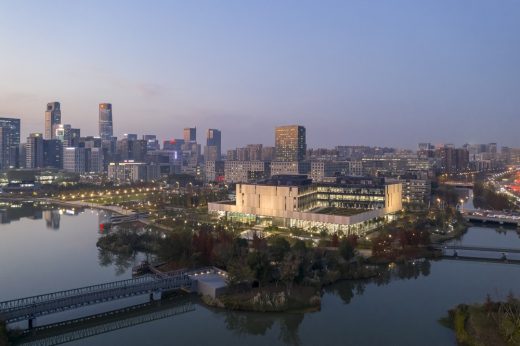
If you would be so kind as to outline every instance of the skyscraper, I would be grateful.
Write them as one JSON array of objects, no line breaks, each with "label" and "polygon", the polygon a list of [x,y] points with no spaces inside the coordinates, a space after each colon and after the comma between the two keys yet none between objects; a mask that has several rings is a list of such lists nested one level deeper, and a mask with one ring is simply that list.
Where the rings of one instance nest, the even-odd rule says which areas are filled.
[{"label": "skyscraper", "polygon": [[196,142],[196,128],[184,128],[183,134],[183,138],[185,142],[185,143],[192,142]]},{"label": "skyscraper", "polygon": [[100,103],[99,106],[99,135],[102,140],[110,140],[113,135],[113,130],[112,109],[112,105],[109,103]]},{"label": "skyscraper", "polygon": [[45,139],[54,139],[55,137],[54,128],[61,123],[61,111],[59,102],[52,102],[47,104],[45,115]]},{"label": "skyscraper", "polygon": [[44,158],[43,137],[41,133],[31,133],[27,139],[26,148],[26,163],[25,168],[43,168],[44,164]]},{"label": "skyscraper", "polygon": [[275,129],[275,160],[287,162],[296,161],[301,161],[305,159],[306,147],[306,131],[305,127],[297,125],[291,125],[287,126],[280,126]]},{"label": "skyscraper", "polygon": [[207,134],[207,139],[205,155],[205,161],[221,161],[221,131],[214,129],[208,129]]},{"label": "skyscraper", "polygon": [[10,118],[0,118],[0,170],[4,170],[13,167],[19,167],[19,156],[20,134],[20,119]]}]

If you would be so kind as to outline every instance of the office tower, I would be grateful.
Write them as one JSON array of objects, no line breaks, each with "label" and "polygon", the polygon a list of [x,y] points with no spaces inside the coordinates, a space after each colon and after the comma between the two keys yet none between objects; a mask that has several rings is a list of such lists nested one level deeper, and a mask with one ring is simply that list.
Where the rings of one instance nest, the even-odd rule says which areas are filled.
[{"label": "office tower", "polygon": [[221,161],[221,131],[214,129],[208,129],[207,134],[207,139],[205,155],[205,161]]},{"label": "office tower", "polygon": [[95,173],[102,173],[104,170],[104,158],[103,149],[99,147],[93,147],[88,149],[86,149],[90,151],[88,157],[88,172]]},{"label": "office tower", "polygon": [[86,167],[86,151],[87,149],[79,147],[68,147],[64,149],[63,158],[63,168],[65,171],[77,173],[81,174],[85,173]]},{"label": "office tower", "polygon": [[183,138],[186,143],[191,142],[196,142],[196,128],[184,128],[183,134]]},{"label": "office tower", "polygon": [[144,161],[147,153],[147,140],[139,140],[135,139],[135,140],[127,138],[123,138],[117,142],[117,152],[120,161],[124,161],[131,160],[140,161],[140,162]]},{"label": "office tower", "polygon": [[59,102],[52,102],[47,104],[47,108],[45,114],[45,139],[54,139],[55,135],[53,132],[56,126],[61,123],[61,111]]},{"label": "office tower", "polygon": [[0,118],[0,170],[4,170],[10,168],[14,168],[19,166],[19,157],[20,135],[20,119],[10,118]]},{"label": "office tower", "polygon": [[54,168],[58,169],[62,168],[63,143],[60,139],[52,139],[50,140],[43,140],[43,157],[44,167]]},{"label": "office tower", "polygon": [[183,139],[170,139],[172,140],[167,140],[163,141],[163,150],[174,151],[181,151],[182,149],[182,147],[185,143]]},{"label": "office tower", "polygon": [[99,103],[99,135],[102,140],[109,140],[113,135],[113,127],[112,108],[112,104],[108,103]]},{"label": "office tower", "polygon": [[127,139],[133,141],[138,140],[138,135],[136,134],[124,134],[124,139]]},{"label": "office tower", "polygon": [[143,141],[144,139],[147,143],[147,150],[150,151],[156,150],[160,150],[160,145],[156,135],[143,135]]},{"label": "office tower", "polygon": [[44,159],[43,150],[43,137],[41,133],[33,133],[27,138],[26,149],[26,168],[43,168],[43,157]]},{"label": "office tower", "polygon": [[297,161],[301,161],[305,159],[306,147],[306,132],[305,127],[297,125],[293,125],[289,126],[280,126],[275,129],[275,153],[276,161],[290,162]]}]

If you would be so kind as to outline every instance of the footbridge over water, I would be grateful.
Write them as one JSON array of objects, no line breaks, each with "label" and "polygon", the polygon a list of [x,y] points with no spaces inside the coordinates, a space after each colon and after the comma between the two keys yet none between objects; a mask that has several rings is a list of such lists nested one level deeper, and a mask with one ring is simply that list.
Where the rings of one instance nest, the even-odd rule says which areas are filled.
[{"label": "footbridge over water", "polygon": [[27,320],[29,321],[29,328],[33,328],[33,322],[37,317],[90,305],[139,295],[150,294],[150,300],[160,300],[163,292],[183,289],[191,292],[192,286],[196,286],[197,278],[206,275],[224,275],[224,273],[213,267],[190,270],[181,270],[160,275],[149,275],[137,278],[107,283],[62,291],[0,302],[0,319],[8,323],[12,323]]},{"label": "footbridge over water", "polygon": [[[485,262],[501,263],[516,264],[520,264],[520,259],[510,258],[509,254],[520,254],[520,249],[515,248],[495,247],[476,246],[468,245],[436,245],[435,249],[442,251],[443,258],[459,260]],[[460,255],[459,250],[464,253]]]}]

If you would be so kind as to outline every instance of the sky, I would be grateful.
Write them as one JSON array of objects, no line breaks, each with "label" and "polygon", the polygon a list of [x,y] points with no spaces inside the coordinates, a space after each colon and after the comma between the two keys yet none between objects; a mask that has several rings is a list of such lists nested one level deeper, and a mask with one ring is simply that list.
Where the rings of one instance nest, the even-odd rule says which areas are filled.
[{"label": "sky", "polygon": [[416,148],[418,142],[462,144],[496,142],[500,145],[520,147],[520,0],[478,0],[296,1],[284,0],[160,1],[102,0],[78,1],[0,0],[0,115],[22,118],[22,137],[31,132],[43,132],[46,102],[61,101],[63,122],[82,129],[82,135],[98,135],[98,104],[105,101],[113,104],[114,133],[156,134],[162,139],[181,138],[183,127],[198,127],[198,142],[204,142],[206,128],[222,129],[223,149],[254,143],[274,145],[274,126],[299,123],[307,128],[308,147],[332,147],[336,145],[369,145]]}]

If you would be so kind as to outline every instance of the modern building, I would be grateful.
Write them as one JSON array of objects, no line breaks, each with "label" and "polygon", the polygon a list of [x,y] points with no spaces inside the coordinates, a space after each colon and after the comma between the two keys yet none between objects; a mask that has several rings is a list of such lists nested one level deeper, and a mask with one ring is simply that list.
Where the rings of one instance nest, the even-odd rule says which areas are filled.
[{"label": "modern building", "polygon": [[438,158],[440,159],[440,165],[439,170],[443,173],[457,173],[467,171],[469,168],[469,153],[467,149],[461,148],[456,148],[449,146],[445,146],[438,149],[436,153]]},{"label": "modern building", "polygon": [[87,158],[86,153],[86,149],[83,147],[65,147],[63,154],[63,169],[68,172],[82,174],[86,173],[86,160]]},{"label": "modern building", "polygon": [[270,165],[268,162],[260,161],[240,161],[226,160],[224,166],[224,175],[226,183],[250,182],[254,182],[259,180],[268,178],[270,175]]},{"label": "modern building", "polygon": [[150,151],[156,150],[160,150],[160,145],[156,135],[143,135],[143,137],[142,139],[146,141],[147,145],[147,150]]},{"label": "modern building", "polygon": [[263,147],[262,148],[262,153],[261,160],[264,161],[273,161],[275,156],[275,147],[269,146],[265,146]]},{"label": "modern building", "polygon": [[272,161],[271,164],[271,175],[306,175],[310,173],[311,166],[310,162],[302,161]]},{"label": "modern building", "polygon": [[350,165],[348,161],[312,161],[311,164],[310,174],[309,177],[315,182],[335,181],[337,176],[346,176],[350,175]]},{"label": "modern building", "polygon": [[63,153],[63,145],[62,141],[58,139],[53,139],[47,140],[43,139],[43,148],[44,154],[43,152],[44,167],[49,168],[62,169]]},{"label": "modern building", "polygon": [[204,157],[206,161],[221,161],[221,131],[216,129],[208,129],[207,134],[206,148],[205,149]]},{"label": "modern building", "polygon": [[186,143],[191,142],[196,142],[196,128],[184,128],[183,133],[183,138]]},{"label": "modern building", "polygon": [[93,147],[88,149],[87,158],[87,163],[88,163],[86,168],[87,172],[94,173],[100,173],[104,172],[104,153],[102,148],[98,147]]},{"label": "modern building", "polygon": [[224,166],[224,161],[206,161],[205,164],[205,181],[208,182],[220,182],[224,181],[224,170],[225,164]]},{"label": "modern building", "polygon": [[111,163],[108,166],[108,179],[119,182],[127,182],[150,181],[158,179],[160,177],[159,166],[140,162],[126,161],[127,162]]},{"label": "modern building", "polygon": [[344,234],[362,234],[371,229],[376,222],[382,218],[389,217],[402,209],[402,187],[401,183],[391,184],[386,184],[381,180],[360,179],[351,181],[339,180],[335,183],[321,183],[315,184],[304,176],[276,176],[264,182],[255,184],[236,184],[236,200],[216,203],[209,203],[208,208],[209,212],[229,219],[256,224],[273,225],[288,227],[298,227],[313,231],[344,232]]},{"label": "modern building", "polygon": [[301,161],[305,159],[306,149],[306,131],[305,127],[297,125],[290,125],[288,126],[280,126],[275,129],[275,161],[290,162]]},{"label": "modern building", "polygon": [[113,136],[113,126],[112,107],[112,103],[100,103],[99,106],[99,135],[102,140],[110,140]]},{"label": "modern building", "polygon": [[0,171],[5,170],[11,168],[15,168],[19,166],[19,158],[20,136],[20,119],[12,118],[0,118]]},{"label": "modern building", "polygon": [[44,147],[43,137],[41,133],[31,133],[27,139],[27,142],[25,148],[26,163],[25,166],[27,168],[44,168],[44,150],[43,145]]},{"label": "modern building", "polygon": [[61,124],[61,110],[59,102],[52,102],[47,104],[47,107],[45,113],[45,139],[54,139],[55,135],[54,130],[57,125]]}]

